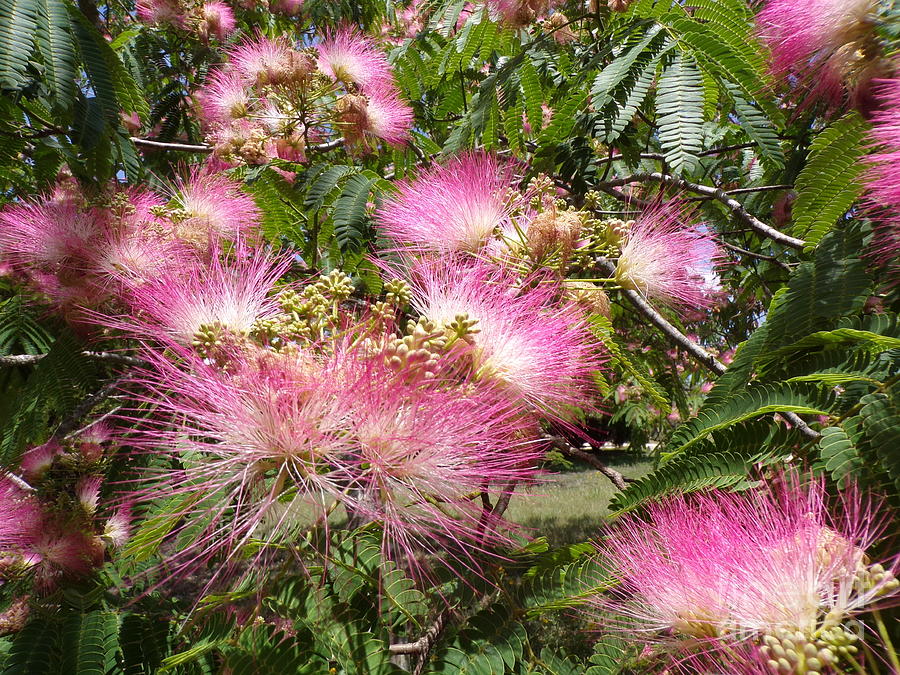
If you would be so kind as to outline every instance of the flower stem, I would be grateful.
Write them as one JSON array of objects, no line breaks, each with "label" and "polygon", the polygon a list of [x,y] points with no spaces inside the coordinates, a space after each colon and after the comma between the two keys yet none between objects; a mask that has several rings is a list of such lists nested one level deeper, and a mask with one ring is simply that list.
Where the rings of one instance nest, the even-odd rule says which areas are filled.
[{"label": "flower stem", "polygon": [[884,643],[887,653],[888,658],[894,671],[900,674],[900,660],[892,643],[889,633],[879,610],[874,610],[873,615],[878,632]]}]

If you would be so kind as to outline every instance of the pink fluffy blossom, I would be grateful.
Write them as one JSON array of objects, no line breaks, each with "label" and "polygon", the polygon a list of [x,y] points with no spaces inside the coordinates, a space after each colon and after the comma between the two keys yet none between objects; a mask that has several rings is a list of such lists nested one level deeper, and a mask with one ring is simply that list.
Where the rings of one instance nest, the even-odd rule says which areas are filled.
[{"label": "pink fluffy blossom", "polygon": [[268,317],[279,310],[272,293],[275,284],[290,265],[289,258],[274,256],[263,249],[248,249],[240,243],[235,252],[226,256],[213,251],[208,264],[199,264],[188,270],[167,270],[153,280],[131,285],[129,301],[133,312],[131,316],[118,318],[95,316],[95,321],[123,330],[132,335],[180,345],[191,345],[202,330],[221,331],[235,336],[248,335],[257,319]]},{"label": "pink fluffy blossom", "polygon": [[391,68],[386,56],[371,39],[352,29],[343,28],[329,36],[317,46],[319,54],[319,69],[334,79],[344,83],[357,85],[365,94],[370,88],[392,83],[393,78]]},{"label": "pink fluffy blossom", "polygon": [[236,28],[236,20],[232,9],[226,4],[218,0],[204,3],[201,9],[201,20],[199,26],[199,32],[202,40],[206,41],[213,35],[218,41],[222,41]]},{"label": "pink fluffy blossom", "polygon": [[554,284],[517,280],[494,267],[481,263],[469,264],[455,259],[421,262],[412,271],[412,304],[416,311],[439,324],[448,327],[461,318],[474,322],[473,331],[463,338],[471,343],[474,372],[479,379],[504,383],[514,398],[523,400],[546,417],[561,420],[570,419],[576,407],[590,407],[592,374],[601,364],[599,345],[587,327],[582,311],[574,304],[557,302],[559,290]]},{"label": "pink fluffy blossom", "polygon": [[41,517],[40,509],[33,495],[18,485],[7,475],[0,474],[0,536],[0,554],[8,553],[10,549],[21,550],[31,546],[40,529]]},{"label": "pink fluffy blossom", "polygon": [[367,92],[367,100],[365,114],[365,122],[360,129],[365,135],[381,139],[391,145],[398,146],[405,144],[409,137],[413,124],[413,112],[411,108],[401,97],[397,89],[391,84],[382,84],[370,86]]},{"label": "pink fluffy blossom", "polygon": [[627,514],[613,524],[598,546],[613,566],[619,587],[595,601],[605,610],[638,621],[622,623],[622,628],[651,641],[663,633],[703,651],[714,651],[717,644],[729,645],[746,641],[762,648],[784,639],[815,641],[833,629],[844,633],[843,623],[897,590],[896,558],[882,565],[871,565],[864,551],[878,539],[886,524],[875,503],[865,499],[855,488],[844,492],[840,500],[828,500],[823,479],[782,472],[750,490],[729,493],[722,490],[668,498],[645,506],[645,515]]},{"label": "pink fluffy blossom", "polygon": [[178,211],[173,235],[179,240],[204,247],[221,239],[233,240],[255,234],[262,222],[262,215],[253,198],[242,190],[238,182],[221,173],[214,173],[205,168],[193,169],[187,178],[179,178],[174,185],[173,202]]},{"label": "pink fluffy blossom", "polygon": [[50,271],[54,271],[90,244],[100,229],[101,215],[95,209],[85,209],[81,196],[69,190],[58,188],[48,197],[38,202],[26,202],[14,204],[0,211],[0,256],[17,268],[37,267]]},{"label": "pink fluffy blossom", "polygon": [[179,27],[183,25],[184,19],[184,11],[177,0],[138,0],[136,4],[137,17],[139,21],[152,25],[170,25]]},{"label": "pink fluffy blossom", "polygon": [[514,484],[533,480],[542,450],[522,426],[526,423],[515,406],[497,389],[471,382],[461,385],[434,379],[406,381],[384,366],[384,362],[351,354],[342,354],[328,372],[340,372],[343,392],[338,402],[350,424],[348,431],[358,452],[351,482],[357,489],[355,509],[384,524],[384,549],[399,552],[412,566],[417,566],[415,552],[422,549],[435,553],[442,551],[466,565],[473,565],[472,551],[509,543],[510,524],[491,521],[489,528],[481,504],[471,498],[482,491],[500,498]]},{"label": "pink fluffy blossom", "polygon": [[868,189],[867,200],[876,223],[870,249],[870,255],[874,262],[888,270],[896,277],[900,270],[900,218],[897,214],[897,205],[900,201],[900,117],[900,79],[888,79],[880,82],[877,92],[882,104],[873,117],[870,138],[879,151],[865,158],[869,165],[864,177]]},{"label": "pink fluffy blossom", "polygon": [[714,303],[712,275],[714,266],[722,256],[713,237],[690,222],[691,214],[682,203],[675,201],[659,203],[645,210],[624,236],[616,269],[616,279],[622,286],[636,291],[651,300],[683,310],[710,307]]},{"label": "pink fluffy blossom", "polygon": [[216,123],[227,124],[234,120],[246,117],[250,111],[251,99],[244,81],[239,73],[218,69],[213,72],[206,83],[197,92],[196,96],[200,104],[203,118],[209,124]]},{"label": "pink fluffy blossom", "polygon": [[791,74],[796,75],[815,92],[833,99],[840,94],[843,79],[854,66],[859,48],[856,43],[870,32],[869,16],[876,6],[872,0],[768,0],[756,19],[758,33],[771,51],[771,70],[776,77],[783,78]]},{"label": "pink fluffy blossom", "polygon": [[[323,377],[313,360],[302,354],[294,356],[265,353],[234,360],[226,373],[216,369],[188,351],[179,350],[180,363],[154,353],[148,355],[154,366],[137,378],[158,416],[158,425],[146,427],[130,442],[143,451],[184,460],[179,470],[165,469],[138,500],[152,500],[162,497],[183,498],[180,514],[186,529],[196,530],[194,538],[173,556],[170,569],[188,568],[221,554],[226,561],[251,539],[273,542],[289,540],[325,511],[328,501],[341,496],[346,486],[340,482],[348,474],[340,469],[354,450],[353,438],[346,431],[348,420],[333,406],[338,392],[331,377]],[[202,502],[192,498],[204,494]]]},{"label": "pink fluffy blossom", "polygon": [[516,204],[510,192],[514,177],[512,165],[504,163],[492,155],[481,153],[467,153],[421,171],[415,178],[400,181],[397,194],[387,198],[376,213],[375,220],[381,231],[399,245],[422,251],[432,251],[446,253],[454,251],[478,251],[499,231],[512,228],[512,210]]},{"label": "pink fluffy blossom", "polygon": [[271,40],[261,37],[252,40],[248,40],[229,51],[229,59],[232,69],[249,85],[276,85],[285,84],[295,79],[297,75],[311,72],[314,66],[312,58],[294,50],[285,40]]}]

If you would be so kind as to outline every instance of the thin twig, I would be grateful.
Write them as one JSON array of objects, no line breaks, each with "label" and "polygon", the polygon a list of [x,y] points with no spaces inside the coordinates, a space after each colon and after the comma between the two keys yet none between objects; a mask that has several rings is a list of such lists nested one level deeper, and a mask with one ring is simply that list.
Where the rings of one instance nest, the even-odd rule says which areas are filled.
[{"label": "thin twig", "polygon": [[720,244],[729,249],[747,256],[773,263],[789,273],[791,271],[791,267],[787,264],[779,260],[775,257],[756,253],[724,241],[719,241]]},{"label": "thin twig", "polygon": [[120,377],[109,381],[105,384],[97,391],[85,397],[82,401],[72,412],[68,417],[61,422],[51,437],[51,440],[60,440],[65,438],[73,431],[78,428],[80,420],[102,402],[112,396],[124,379],[124,377]]},{"label": "thin twig", "polygon": [[648,182],[659,182],[669,186],[708,196],[727,206],[737,218],[747,225],[757,233],[774,241],[789,247],[802,250],[807,245],[805,241],[785,234],[761,221],[744,208],[742,204],[719,188],[693,183],[671,175],[653,172],[654,173],[638,173],[625,177],[611,180],[598,184],[597,188],[606,191],[633,183]]},{"label": "thin twig", "polygon": [[415,654],[420,653],[426,649],[426,648],[442,630],[447,618],[446,614],[442,611],[438,616],[434,623],[426,632],[425,634],[414,642],[393,644],[388,647],[391,654]]},{"label": "thin twig", "polygon": [[211,153],[215,149],[211,146],[196,144],[192,144],[165,142],[155,140],[136,137],[130,137],[130,139],[135,145],[163,149],[176,150],[201,153]]},{"label": "thin twig", "polygon": [[[700,363],[717,375],[722,375],[728,368],[699,345],[688,338],[658,312],[638,293],[630,289],[623,288],[619,291],[627,297],[640,313],[670,338],[675,343],[689,353]],[[610,261],[603,257],[599,257],[594,260],[600,269],[611,277],[615,275],[616,268]]]},{"label": "thin twig", "polygon": [[[137,357],[111,352],[99,352],[85,351],[81,354],[87,358],[132,366],[143,367],[149,364],[145,361]],[[0,355],[0,367],[24,366],[35,364],[46,357],[46,354],[18,354],[16,355]]]}]

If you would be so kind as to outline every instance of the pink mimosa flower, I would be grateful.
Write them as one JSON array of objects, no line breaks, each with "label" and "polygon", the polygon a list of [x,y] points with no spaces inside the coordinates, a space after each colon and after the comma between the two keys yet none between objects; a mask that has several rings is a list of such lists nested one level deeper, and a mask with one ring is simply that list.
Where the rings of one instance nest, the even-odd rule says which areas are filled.
[{"label": "pink mimosa flower", "polygon": [[18,268],[40,268],[55,272],[62,265],[90,244],[99,231],[103,217],[94,209],[85,209],[80,195],[58,188],[48,197],[38,202],[14,204],[0,211],[0,256]]},{"label": "pink mimosa flower", "polygon": [[232,9],[226,4],[218,0],[204,3],[201,9],[201,19],[199,27],[200,36],[205,42],[212,35],[219,41],[223,41],[236,28],[236,20]]},{"label": "pink mimosa flower", "polygon": [[169,25],[181,27],[184,21],[184,10],[176,0],[138,0],[136,4],[137,18],[143,23],[152,24]]},{"label": "pink mimosa flower", "polygon": [[872,31],[869,16],[877,4],[872,0],[768,0],[756,19],[758,33],[771,52],[771,71],[776,77],[784,78],[791,74],[797,75],[816,92],[832,99],[840,95],[843,78],[858,59],[856,43]]},{"label": "pink mimosa flower", "polygon": [[343,354],[329,371],[339,371],[344,392],[339,405],[347,411],[348,431],[358,449],[358,464],[353,469],[352,484],[358,487],[356,509],[384,524],[384,549],[398,552],[416,568],[416,552],[423,549],[434,553],[443,550],[461,562],[471,564],[471,550],[483,551],[492,544],[511,544],[507,534],[512,525],[486,527],[482,506],[471,497],[482,492],[499,496],[511,489],[510,484],[533,481],[542,449],[526,433],[519,410],[495,389],[470,383],[460,385],[435,379],[409,381],[397,376],[378,359],[357,358]]},{"label": "pink mimosa flower", "polygon": [[227,125],[234,120],[245,118],[249,113],[253,103],[244,81],[239,73],[220,69],[212,72],[204,86],[198,90],[196,95],[201,107],[203,118],[207,123],[218,123]]},{"label": "pink mimosa flower", "polygon": [[375,216],[376,223],[384,233],[400,246],[407,246],[416,250],[446,253],[454,251],[479,251],[495,233],[511,228],[512,210],[517,205],[509,190],[514,180],[513,165],[502,162],[492,155],[481,153],[467,153],[420,172],[415,178],[400,181],[397,194],[387,198]]},{"label": "pink mimosa flower", "polygon": [[712,236],[690,222],[691,215],[684,205],[676,201],[657,203],[644,211],[624,237],[616,269],[616,279],[622,286],[637,291],[648,299],[680,309],[710,307],[716,299],[709,292],[712,288],[713,266],[722,258],[719,248]]},{"label": "pink mimosa flower", "polygon": [[[879,538],[886,524],[875,503],[865,499],[855,488],[845,491],[840,500],[828,501],[823,480],[782,472],[754,489],[733,493],[720,490],[674,497],[647,505],[645,515],[627,514],[614,523],[598,546],[613,566],[620,587],[597,600],[598,606],[638,621],[626,625],[633,635],[643,631],[650,642],[660,633],[709,653],[718,645],[749,643],[764,652],[787,638],[799,645],[824,643],[812,651],[837,649],[849,632],[843,623],[898,590],[896,557],[881,565],[870,565],[864,551]],[[832,505],[840,514],[831,516]]]},{"label": "pink mimosa flower", "polygon": [[99,501],[101,485],[103,481],[101,477],[97,476],[86,476],[79,480],[76,486],[76,497],[80,505],[88,514],[92,515],[96,512]]},{"label": "pink mimosa flower", "polygon": [[8,553],[10,549],[21,550],[30,548],[40,530],[42,518],[39,506],[33,495],[17,485],[9,476],[0,474],[0,537],[0,554]]},{"label": "pink mimosa flower", "polygon": [[502,382],[515,398],[521,398],[548,418],[560,420],[570,419],[576,407],[591,407],[592,375],[602,364],[600,346],[588,328],[582,311],[574,304],[557,302],[559,289],[548,283],[530,284],[483,263],[467,264],[458,259],[420,262],[412,271],[412,304],[416,311],[442,326],[449,327],[461,318],[475,323],[473,329],[463,340],[471,342],[474,373],[481,379]]},{"label": "pink mimosa flower", "polygon": [[392,83],[393,78],[391,68],[386,56],[371,39],[352,29],[344,28],[327,37],[318,47],[319,57],[318,65],[322,71],[334,79],[347,84],[355,84],[366,94],[370,88]]},{"label": "pink mimosa flower", "polygon": [[167,344],[191,345],[202,330],[224,330],[234,335],[247,335],[257,320],[271,315],[278,311],[277,301],[272,295],[275,284],[291,263],[286,256],[277,257],[262,249],[249,249],[240,243],[235,251],[224,259],[214,250],[207,264],[199,264],[190,270],[167,270],[156,278],[139,284],[131,284],[129,301],[133,310],[133,316],[116,318],[94,317],[96,322],[123,330],[137,337],[155,339]]},{"label": "pink mimosa flower", "polygon": [[335,412],[334,402],[338,393],[330,376],[325,378],[313,360],[303,353],[293,356],[268,352],[233,360],[226,373],[213,367],[188,351],[178,351],[180,364],[153,352],[147,356],[154,366],[136,378],[147,393],[142,397],[156,409],[159,423],[146,427],[130,442],[147,452],[184,459],[181,470],[165,469],[137,500],[154,500],[160,497],[183,498],[180,514],[186,529],[196,530],[195,538],[173,556],[174,569],[189,568],[221,555],[225,563],[253,538],[275,543],[289,539],[324,513],[330,501],[342,495],[347,472],[340,469],[355,449],[347,430],[348,419]]},{"label": "pink mimosa flower", "polygon": [[121,506],[105,521],[102,538],[110,543],[113,548],[120,548],[128,542],[131,534],[131,526],[132,518],[130,506]]},{"label": "pink mimosa flower", "polygon": [[173,235],[182,241],[205,248],[220,239],[233,240],[254,235],[262,222],[262,215],[253,198],[242,190],[239,183],[225,175],[202,168],[192,170],[188,178],[178,178],[174,186],[173,202],[179,211]]},{"label": "pink mimosa flower", "polygon": [[900,272],[900,218],[896,214],[896,206],[900,197],[900,180],[897,173],[900,169],[900,112],[897,107],[900,102],[900,79],[881,80],[876,92],[882,104],[873,117],[870,137],[874,145],[879,151],[865,158],[870,165],[864,177],[868,189],[867,200],[876,222],[869,254],[875,263],[895,273]]},{"label": "pink mimosa flower", "polygon": [[288,76],[292,50],[289,44],[282,40],[270,40],[263,37],[259,37],[253,40],[247,40],[228,52],[231,68],[249,85],[276,85],[284,83]]},{"label": "pink mimosa flower", "polygon": [[91,534],[73,530],[61,523],[46,522],[34,545],[31,570],[34,577],[36,587],[43,592],[49,592],[57,588],[61,581],[82,579],[88,576],[103,563],[104,548],[101,541]]},{"label": "pink mimosa flower", "polygon": [[365,135],[381,139],[391,145],[400,146],[408,140],[414,117],[412,109],[406,102],[401,99],[398,91],[393,85],[385,84],[369,87],[366,98],[365,122],[361,129]]}]

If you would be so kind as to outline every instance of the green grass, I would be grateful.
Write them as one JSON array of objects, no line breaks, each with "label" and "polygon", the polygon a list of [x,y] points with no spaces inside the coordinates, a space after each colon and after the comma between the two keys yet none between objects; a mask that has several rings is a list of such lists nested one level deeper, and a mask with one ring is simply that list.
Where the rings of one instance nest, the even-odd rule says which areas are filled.
[{"label": "green grass", "polygon": [[[617,490],[608,478],[594,469],[569,471],[548,476],[545,482],[516,493],[504,517],[527,528],[532,536],[546,536],[551,547],[588,540],[596,536],[601,525],[608,516],[608,507],[611,497]],[[653,467],[650,459],[628,453],[616,453],[610,452],[603,455],[604,460],[609,467],[621,472],[627,478],[639,478],[648,474]]]}]

